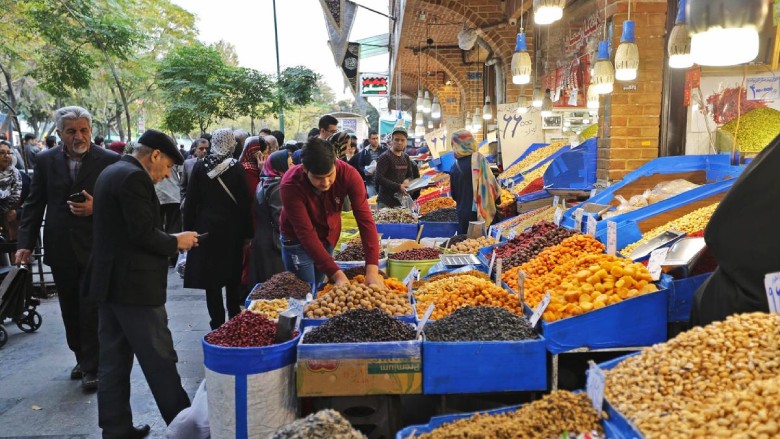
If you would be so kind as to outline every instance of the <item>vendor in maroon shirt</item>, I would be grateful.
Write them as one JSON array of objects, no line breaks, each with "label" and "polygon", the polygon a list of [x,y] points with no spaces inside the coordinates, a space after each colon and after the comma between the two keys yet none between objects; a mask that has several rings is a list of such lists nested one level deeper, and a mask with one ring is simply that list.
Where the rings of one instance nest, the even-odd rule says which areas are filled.
[{"label": "vendor in maroon shirt", "polygon": [[366,259],[366,284],[384,286],[383,280],[378,271],[379,249],[378,235],[360,173],[347,163],[336,159],[332,145],[318,138],[311,138],[303,149],[301,165],[296,165],[286,172],[281,182],[280,190],[283,207],[280,218],[282,256],[286,269],[305,281],[319,284],[325,275],[339,285],[348,284],[348,279],[332,258],[333,249],[340,236],[342,207],[347,195],[352,202],[352,209],[358,225]]}]

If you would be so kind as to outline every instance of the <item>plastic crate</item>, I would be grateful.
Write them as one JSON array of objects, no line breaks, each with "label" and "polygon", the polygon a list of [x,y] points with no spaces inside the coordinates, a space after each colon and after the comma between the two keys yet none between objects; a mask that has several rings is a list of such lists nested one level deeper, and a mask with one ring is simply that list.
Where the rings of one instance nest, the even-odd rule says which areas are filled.
[{"label": "plastic crate", "polygon": [[[423,341],[423,394],[431,394],[482,393],[493,392],[547,390],[546,352],[544,338],[534,340],[511,341],[461,342],[441,342]],[[480,362],[474,362],[474,358],[482,358]]]},{"label": "plastic crate", "polygon": [[418,224],[405,224],[383,223],[376,223],[377,231],[378,233],[382,234],[382,239],[386,239],[390,238],[397,239],[416,239],[418,230]]},{"label": "plastic crate", "polygon": [[440,155],[438,159],[433,159],[430,166],[440,172],[449,173],[451,168],[455,161],[454,153],[450,151]]},{"label": "plastic crate", "polygon": [[457,233],[460,233],[460,224],[456,222],[431,222],[423,221],[419,223],[422,228],[421,238],[432,237],[449,237],[453,236]]},{"label": "plastic crate", "polygon": [[544,186],[550,190],[573,190],[588,191],[593,189],[596,181],[597,157],[597,148],[598,138],[592,138],[572,149],[562,152],[549,166],[544,175]]},{"label": "plastic crate", "polygon": [[511,412],[519,409],[523,405],[515,405],[496,409],[469,413],[465,413],[432,417],[427,424],[413,425],[407,427],[399,431],[396,435],[396,439],[404,439],[413,438],[422,434],[429,433],[442,425],[466,418],[470,417],[476,414],[484,414],[493,415]]},{"label": "plastic crate", "polygon": [[668,318],[669,322],[686,322],[690,320],[694,294],[698,289],[708,279],[712,273],[706,273],[687,278],[674,280],[669,291],[669,299]]},{"label": "plastic crate", "polygon": [[[625,439],[640,439],[644,437],[636,426],[614,407],[605,398],[603,410],[607,412],[608,417],[604,422],[605,432],[608,438]],[[636,352],[613,359],[598,365],[603,370],[610,370],[626,359],[639,354],[641,352]]]}]

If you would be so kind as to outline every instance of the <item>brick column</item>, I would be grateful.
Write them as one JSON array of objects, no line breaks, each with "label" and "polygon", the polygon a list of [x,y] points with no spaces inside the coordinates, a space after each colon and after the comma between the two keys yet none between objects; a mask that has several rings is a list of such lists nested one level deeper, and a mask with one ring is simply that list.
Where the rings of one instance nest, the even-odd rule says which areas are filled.
[{"label": "brick column", "polygon": [[[658,156],[662,91],[662,80],[665,58],[666,42],[665,38],[667,6],[666,0],[636,0],[632,5],[631,17],[636,23],[636,37],[640,58],[637,80],[628,82],[616,81],[613,93],[603,100],[600,112],[600,130],[597,174],[599,179],[613,181],[622,179],[625,175]],[[612,58],[620,42],[623,21],[628,18],[628,6],[626,2],[612,3],[607,12],[613,14],[614,28],[612,43]],[[605,118],[605,101],[609,108],[610,117]]]}]

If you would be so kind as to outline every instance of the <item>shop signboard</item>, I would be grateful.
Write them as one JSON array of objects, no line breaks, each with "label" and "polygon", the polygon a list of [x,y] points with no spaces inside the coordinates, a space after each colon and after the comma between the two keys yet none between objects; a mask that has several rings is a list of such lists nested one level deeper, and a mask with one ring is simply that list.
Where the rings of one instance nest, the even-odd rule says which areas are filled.
[{"label": "shop signboard", "polygon": [[360,92],[360,96],[365,97],[384,97],[388,96],[389,84],[389,75],[385,74],[371,73],[361,73],[359,81]]},{"label": "shop signboard", "polygon": [[448,129],[445,127],[440,127],[429,132],[424,135],[424,138],[429,148],[431,154],[434,158],[438,158],[441,154],[450,150],[450,140],[448,134]]},{"label": "shop signboard", "polygon": [[497,137],[501,150],[503,163],[512,163],[524,153],[532,143],[544,143],[544,138],[540,110],[532,106],[525,114],[517,114],[518,103],[512,103],[510,104],[501,104],[497,105]]}]

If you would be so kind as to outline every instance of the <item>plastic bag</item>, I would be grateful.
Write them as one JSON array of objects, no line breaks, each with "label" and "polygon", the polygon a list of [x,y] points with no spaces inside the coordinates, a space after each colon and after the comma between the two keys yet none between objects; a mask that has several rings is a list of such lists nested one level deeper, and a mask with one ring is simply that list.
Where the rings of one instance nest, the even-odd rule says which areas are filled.
[{"label": "plastic bag", "polygon": [[175,268],[176,271],[180,276],[183,280],[184,277],[186,265],[187,253],[185,250],[184,252],[180,252],[176,263]]},{"label": "plastic bag", "polygon": [[364,171],[368,174],[374,174],[376,171],[377,165],[377,161],[375,160],[373,160],[369,165],[364,168]]},{"label": "plastic bag", "polygon": [[207,380],[203,380],[200,385],[197,391],[190,407],[184,409],[178,414],[167,428],[166,433],[166,438],[171,439],[210,439],[210,430],[208,414],[208,403],[205,384]]},{"label": "plastic bag", "polygon": [[647,196],[649,203],[655,203],[680,194],[689,190],[699,187],[700,186],[683,179],[677,179],[671,181],[663,182],[658,184],[649,192]]},{"label": "plastic bag", "polygon": [[403,193],[399,192],[393,195],[400,203],[402,208],[409,210],[413,213],[417,214],[419,210],[419,207],[415,201],[408,193]]}]

